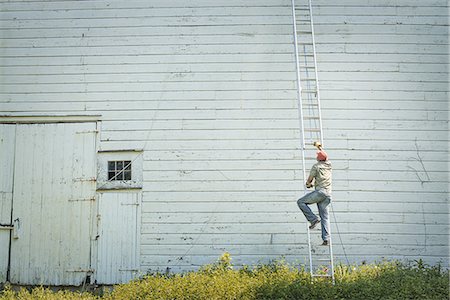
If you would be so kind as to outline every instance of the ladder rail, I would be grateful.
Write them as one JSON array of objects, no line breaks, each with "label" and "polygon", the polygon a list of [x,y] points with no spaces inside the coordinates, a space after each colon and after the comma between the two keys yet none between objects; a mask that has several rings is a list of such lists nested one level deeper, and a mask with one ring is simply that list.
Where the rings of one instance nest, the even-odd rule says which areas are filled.
[{"label": "ladder rail", "polygon": [[303,189],[306,193],[306,173],[305,152],[305,136],[304,127],[303,112],[302,108],[303,104],[301,83],[300,70],[299,53],[298,46],[297,29],[295,7],[295,0],[291,0],[292,8],[294,37],[295,55],[296,66],[297,84],[297,97],[300,128],[301,138],[301,153],[302,163]]},{"label": "ladder rail", "polygon": [[[314,28],[312,4],[312,0],[308,0],[309,4],[310,26],[311,30],[312,42],[313,54],[314,68],[316,83],[316,94],[318,106],[318,113],[320,117],[321,115],[321,108],[319,82],[317,63],[316,50],[315,33]],[[322,118],[319,118],[320,137],[320,141],[323,146],[323,133]]]},{"label": "ladder rail", "polygon": [[313,266],[312,259],[312,249],[311,242],[310,231],[308,222],[306,222],[307,231],[308,243],[309,256],[310,270],[311,278],[315,277],[314,276]]}]

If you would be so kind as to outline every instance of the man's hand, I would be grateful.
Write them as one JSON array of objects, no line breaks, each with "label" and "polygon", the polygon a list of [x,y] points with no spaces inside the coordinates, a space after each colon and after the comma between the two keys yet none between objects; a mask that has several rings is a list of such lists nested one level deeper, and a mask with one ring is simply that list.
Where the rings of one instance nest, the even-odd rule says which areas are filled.
[{"label": "man's hand", "polygon": [[309,176],[306,182],[306,186],[307,188],[311,188],[313,186],[313,182],[314,178],[311,176]]}]

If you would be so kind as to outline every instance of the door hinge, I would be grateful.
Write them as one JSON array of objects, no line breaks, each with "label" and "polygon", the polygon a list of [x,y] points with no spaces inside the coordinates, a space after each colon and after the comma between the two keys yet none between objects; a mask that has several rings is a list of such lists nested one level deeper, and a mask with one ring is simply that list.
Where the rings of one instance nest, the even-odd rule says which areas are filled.
[{"label": "door hinge", "polygon": [[86,198],[74,199],[70,199],[67,201],[72,202],[83,201],[88,202],[97,200],[94,198],[96,197],[91,197],[93,198]]},{"label": "door hinge", "polygon": [[121,203],[122,206],[138,206],[141,204],[137,203]]},{"label": "door hinge", "polygon": [[78,134],[82,134],[93,133],[97,133],[100,131],[98,130],[89,130],[87,131],[80,131],[75,133]]},{"label": "door hinge", "polygon": [[76,269],[72,270],[66,270],[66,272],[73,272],[88,273],[94,273],[95,271],[95,269]]},{"label": "door hinge", "polygon": [[92,181],[95,182],[97,179],[95,177],[92,177],[88,178],[75,178],[71,181],[76,182]]},{"label": "door hinge", "polygon": [[4,224],[0,223],[0,230],[13,230],[14,227],[13,224]]}]

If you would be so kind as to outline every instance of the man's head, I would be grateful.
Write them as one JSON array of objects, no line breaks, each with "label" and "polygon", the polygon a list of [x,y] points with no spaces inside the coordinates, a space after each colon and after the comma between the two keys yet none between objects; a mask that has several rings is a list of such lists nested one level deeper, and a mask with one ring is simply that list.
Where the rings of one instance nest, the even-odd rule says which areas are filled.
[{"label": "man's head", "polygon": [[317,152],[317,161],[326,161],[328,158],[328,156],[326,152],[322,150],[321,150]]}]

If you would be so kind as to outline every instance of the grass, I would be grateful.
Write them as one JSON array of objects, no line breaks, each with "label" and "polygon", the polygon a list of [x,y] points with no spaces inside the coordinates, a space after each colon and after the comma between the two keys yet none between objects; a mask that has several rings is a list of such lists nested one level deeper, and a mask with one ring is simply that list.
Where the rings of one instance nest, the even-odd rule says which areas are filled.
[{"label": "grass", "polygon": [[303,269],[295,268],[281,261],[270,264],[253,267],[245,267],[234,271],[229,253],[225,253],[215,264],[205,266],[198,271],[171,275],[153,274],[132,282],[115,286],[113,290],[101,296],[97,296],[92,294],[66,291],[53,292],[42,287],[37,287],[30,291],[23,289],[19,291],[12,291],[8,286],[0,295],[0,300],[27,299],[187,299],[319,299],[449,299],[449,270],[443,270],[438,266],[427,266],[420,260],[407,264],[394,261],[388,261],[372,264],[365,264],[357,266],[338,265],[335,269],[336,284],[332,286],[328,278],[320,278],[312,282],[309,273]]}]

